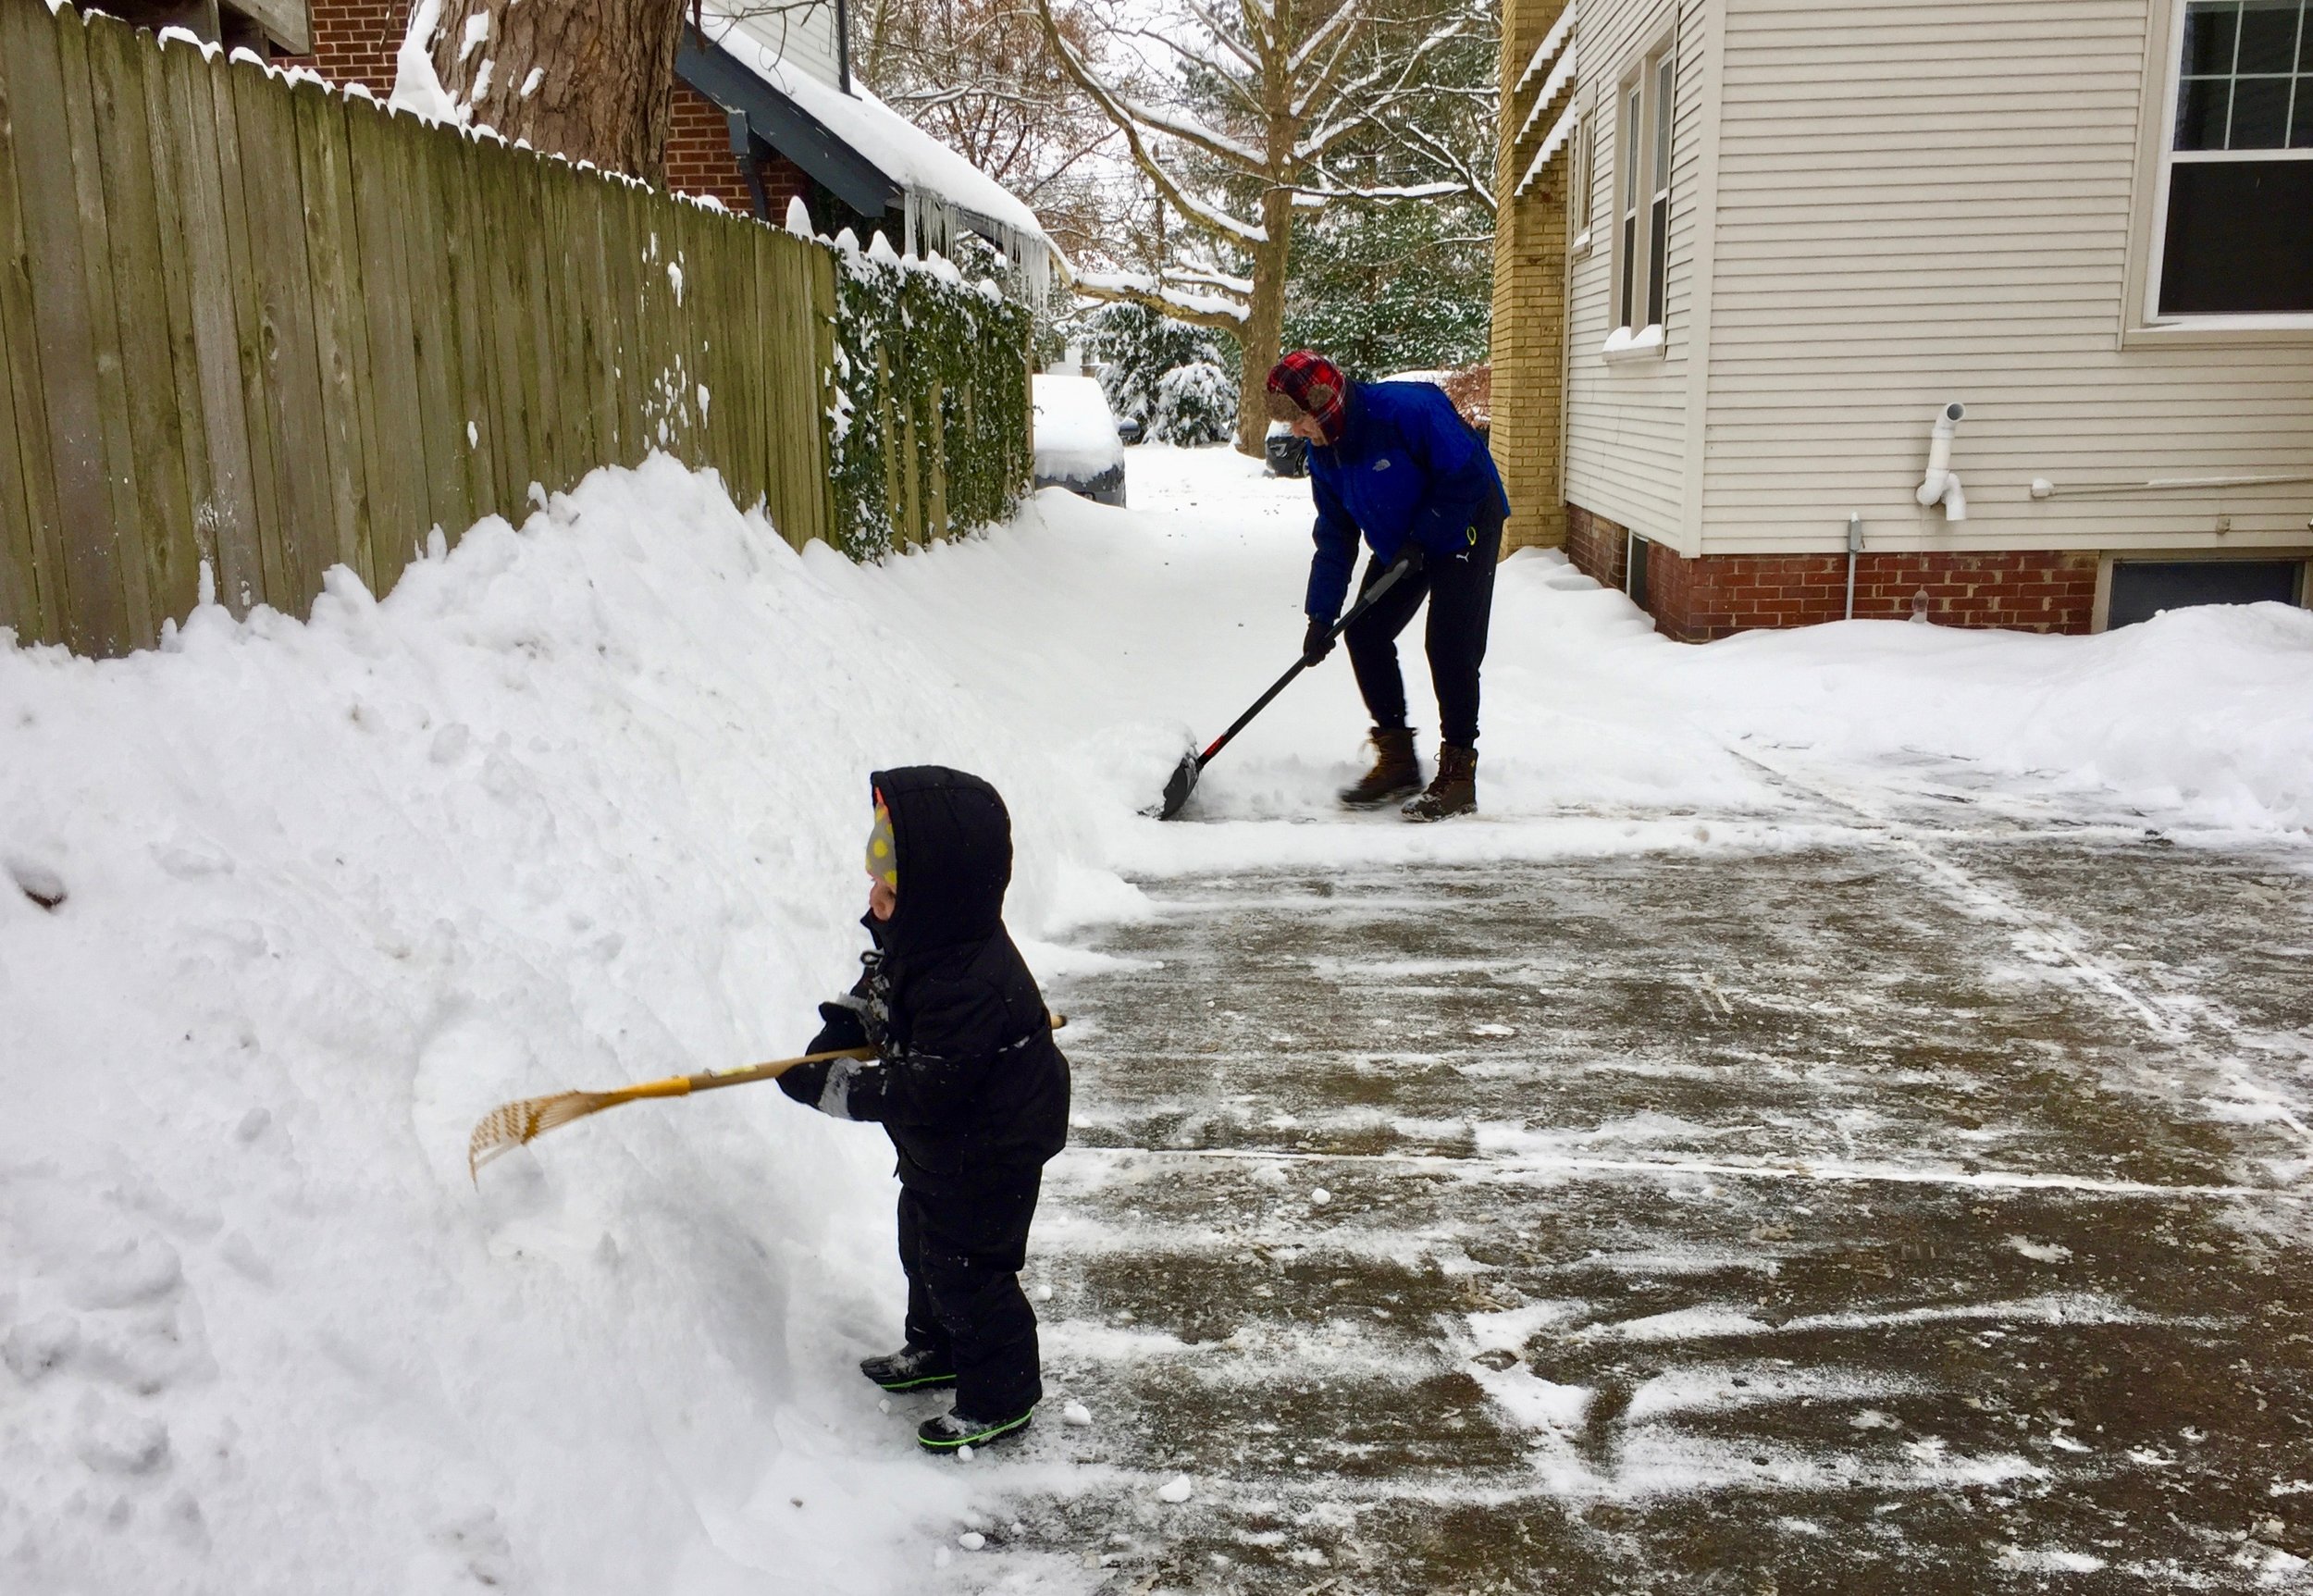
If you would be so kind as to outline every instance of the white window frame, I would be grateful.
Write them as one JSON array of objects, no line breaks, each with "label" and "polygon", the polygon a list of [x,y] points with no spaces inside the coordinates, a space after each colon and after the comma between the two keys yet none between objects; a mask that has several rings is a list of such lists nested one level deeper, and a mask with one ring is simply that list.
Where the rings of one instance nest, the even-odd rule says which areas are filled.
[{"label": "white window frame", "polygon": [[2313,148],[2258,151],[2181,152],[2174,149],[2176,122],[2181,105],[2187,0],[2170,0],[2165,33],[2156,63],[2161,74],[2160,114],[2152,141],[2157,169],[2149,215],[2139,218],[2146,244],[2139,328],[2150,331],[2172,330],[2192,333],[2313,332],[2313,311],[2261,314],[2165,314],[2159,310],[2172,171],[2177,163],[2313,160]]},{"label": "white window frame", "polygon": [[1645,169],[1644,147],[1648,126],[1643,71],[1635,79],[1626,79],[1617,85],[1615,105],[1617,137],[1613,208],[1610,214],[1614,241],[1614,298],[1613,320],[1620,332],[1635,335],[1639,327],[1635,315],[1639,295],[1643,289],[1640,175]]},{"label": "white window frame", "polygon": [[1579,114],[1568,156],[1570,178],[1568,221],[1573,236],[1568,246],[1570,254],[1577,258],[1587,255],[1592,248],[1594,214],[1595,153],[1595,107],[1588,107]]},{"label": "white window frame", "polygon": [[[1674,37],[1663,37],[1643,51],[1616,82],[1613,103],[1616,142],[1612,160],[1610,317],[1615,325],[1602,353],[1610,361],[1662,357],[1667,342],[1669,216],[1675,171],[1677,75]],[[1660,241],[1653,237],[1652,215],[1659,203],[1664,216]],[[1651,305],[1658,256],[1662,270],[1661,305]],[[1651,308],[1658,314],[1641,322],[1638,317]]]}]

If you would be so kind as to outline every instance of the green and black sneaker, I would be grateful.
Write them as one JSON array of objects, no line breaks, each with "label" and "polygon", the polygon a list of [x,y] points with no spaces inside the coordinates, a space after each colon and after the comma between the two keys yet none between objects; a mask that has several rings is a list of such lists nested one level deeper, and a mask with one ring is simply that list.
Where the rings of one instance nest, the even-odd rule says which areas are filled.
[{"label": "green and black sneaker", "polygon": [[1009,1418],[984,1422],[954,1411],[921,1423],[917,1431],[919,1445],[933,1453],[954,1453],[964,1447],[981,1448],[1024,1429],[1033,1421],[1033,1407]]},{"label": "green and black sneaker", "polygon": [[881,1388],[890,1392],[928,1391],[953,1387],[957,1378],[946,1357],[925,1348],[908,1346],[896,1353],[863,1359],[860,1366],[862,1374]]}]

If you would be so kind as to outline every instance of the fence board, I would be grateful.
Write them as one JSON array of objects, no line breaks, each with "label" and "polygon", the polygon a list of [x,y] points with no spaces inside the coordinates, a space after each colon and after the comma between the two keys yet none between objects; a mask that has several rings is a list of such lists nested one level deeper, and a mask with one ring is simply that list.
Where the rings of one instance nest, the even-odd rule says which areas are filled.
[{"label": "fence board", "polygon": [[181,273],[192,305],[202,418],[210,474],[198,508],[196,536],[214,551],[218,600],[233,615],[243,616],[265,594],[264,526],[274,516],[269,436],[265,429],[254,328],[254,292],[247,270],[246,232],[229,74],[205,54],[179,46],[164,53],[178,159],[172,167],[180,202],[186,254]]},{"label": "fence board", "polygon": [[808,477],[802,489],[808,524],[805,538],[828,538],[835,535],[836,525],[835,489],[826,427],[820,418],[832,404],[836,304],[835,276],[837,267],[834,254],[824,250],[801,251],[801,271],[809,290],[800,312],[806,318],[803,345],[810,365],[804,380],[795,390],[802,397],[798,436],[806,460]]},{"label": "fence board", "polygon": [[118,342],[126,428],[123,441],[132,468],[133,522],[120,527],[119,553],[140,637],[157,637],[161,617],[187,612],[196,595],[198,570],[172,349],[168,288],[147,110],[146,77],[151,56],[129,28],[109,19],[92,19],[87,31],[93,107],[97,140],[114,335]]},{"label": "fence board", "polygon": [[379,597],[390,590],[408,563],[427,524],[427,444],[422,418],[411,288],[399,232],[411,223],[404,204],[395,127],[375,104],[353,101],[344,107],[352,194],[352,248],[359,261],[369,377],[362,402],[369,529],[369,579]]},{"label": "fence board", "polygon": [[182,139],[177,128],[171,73],[177,59],[187,55],[187,45],[138,52],[144,61],[143,97],[147,141],[144,152],[155,201],[161,303],[155,312],[165,323],[175,415],[174,437],[181,454],[177,482],[184,496],[187,546],[181,582],[172,578],[166,561],[155,561],[155,589],[165,616],[182,616],[197,600],[200,564],[217,567],[214,536],[206,526],[205,504],[213,473],[203,414],[204,403],[192,284],[179,264],[186,258],[185,202],[177,178],[175,153]]},{"label": "fence board", "polygon": [[273,530],[267,562],[267,601],[286,612],[303,619],[336,556],[337,539],[314,291],[306,251],[305,208],[292,101],[259,67],[231,63],[252,265],[256,280],[266,410],[275,444],[273,463],[281,520]]},{"label": "fence board", "polygon": [[723,322],[717,332],[727,379],[736,382],[736,402],[731,419],[731,455],[742,478],[745,507],[755,508],[765,501],[765,460],[761,414],[768,372],[753,355],[754,329],[761,320],[760,291],[761,279],[756,241],[766,235],[763,229],[724,229],[729,276]]},{"label": "fence board", "polygon": [[551,330],[547,320],[550,287],[543,236],[543,161],[529,150],[507,152],[514,180],[512,194],[513,207],[504,219],[513,250],[521,263],[525,291],[515,303],[521,354],[521,398],[530,446],[528,476],[542,488],[561,480],[551,404],[553,387]]},{"label": "fence board", "polygon": [[488,328],[489,376],[497,427],[497,510],[511,521],[520,521],[529,478],[526,466],[535,456],[525,383],[527,312],[524,300],[529,289],[526,256],[509,221],[516,204],[515,153],[495,143],[477,140],[470,149],[468,199],[475,208],[476,235],[480,243],[477,304]]},{"label": "fence board", "polygon": [[147,473],[131,414],[131,376],[126,366],[113,249],[114,227],[106,210],[105,153],[97,128],[112,118],[99,110],[96,69],[90,61],[94,42],[125,34],[126,29],[112,18],[90,15],[82,30],[58,31],[59,56],[72,164],[88,319],[96,367],[96,394],[104,473],[111,512],[111,537],[90,553],[106,568],[105,580],[119,584],[128,648],[147,647],[157,640],[158,627],[145,561],[137,549],[148,503],[141,488]]},{"label": "fence board", "polygon": [[[19,121],[29,130],[66,130],[65,138],[18,138],[19,200],[31,258],[39,264],[30,274],[33,343],[42,377],[47,463],[54,487],[58,527],[56,571],[65,605],[65,639],[76,651],[106,655],[130,647],[125,596],[106,557],[117,524],[105,475],[98,390],[99,378],[76,197],[74,140],[67,114],[61,40],[80,37],[76,28],[48,29],[31,6],[0,6]],[[81,534],[82,528],[104,529],[97,538]]]},{"label": "fence board", "polygon": [[786,322],[791,313],[788,261],[773,236],[764,233],[756,238],[759,315],[754,325],[754,344],[759,368],[763,372],[766,406],[761,421],[767,513],[784,539],[799,548],[787,498],[787,479],[791,469],[786,439],[781,429],[785,415],[778,402],[791,382],[784,364],[788,342]]},{"label": "fence board", "polygon": [[34,332],[30,246],[19,197],[19,143],[38,124],[21,116],[10,73],[24,37],[0,15],[0,379],[6,387],[6,416],[9,433],[0,468],[10,475],[0,486],[0,557],[9,567],[0,603],[14,606],[0,614],[0,625],[13,625],[20,641],[52,643],[65,640],[66,602],[62,588],[63,554],[44,394]]},{"label": "fence board", "polygon": [[418,525],[454,535],[474,520],[467,473],[470,452],[460,402],[453,289],[439,212],[437,165],[450,149],[449,138],[421,136],[414,119],[404,113],[390,118],[394,136],[388,141],[395,157],[388,183],[399,204],[402,222],[396,232],[407,287],[424,464],[425,500]]},{"label": "fence board", "polygon": [[353,230],[342,101],[317,84],[301,80],[288,95],[294,127],[321,410],[319,419],[326,457],[321,464],[330,521],[324,564],[347,563],[369,585],[376,579],[370,562],[366,471],[363,443],[363,397],[370,393],[365,315],[362,308],[357,241]]},{"label": "fence board", "polygon": [[444,526],[452,540],[462,535],[464,526],[495,509],[495,476],[491,462],[496,421],[490,411],[484,334],[476,297],[471,217],[465,195],[465,163],[469,142],[464,137],[423,141],[428,155],[429,204],[437,215],[450,333],[447,347],[450,403],[462,433],[463,452],[459,461],[465,513]]},{"label": "fence board", "polygon": [[565,340],[560,339],[552,310],[562,296],[560,281],[567,258],[557,246],[548,220],[548,161],[527,151],[518,153],[522,207],[512,219],[521,241],[532,290],[522,308],[526,314],[525,401],[535,442],[531,476],[550,490],[571,483],[575,456],[567,445],[567,430],[558,395]]},{"label": "fence board", "polygon": [[594,192],[579,193],[579,176],[566,166],[556,162],[549,167],[549,187],[558,197],[559,209],[550,233],[561,245],[568,268],[568,298],[557,305],[556,325],[563,329],[571,363],[562,409],[576,452],[564,484],[574,483],[586,470],[612,457],[616,431],[610,400],[613,391],[604,340],[604,291],[599,196]]},{"label": "fence board", "polygon": [[[8,349],[0,345],[0,629],[14,628],[25,642],[46,641],[33,550],[33,528],[19,453],[13,381],[7,380]],[[0,162],[7,159],[4,140],[0,140]]]}]

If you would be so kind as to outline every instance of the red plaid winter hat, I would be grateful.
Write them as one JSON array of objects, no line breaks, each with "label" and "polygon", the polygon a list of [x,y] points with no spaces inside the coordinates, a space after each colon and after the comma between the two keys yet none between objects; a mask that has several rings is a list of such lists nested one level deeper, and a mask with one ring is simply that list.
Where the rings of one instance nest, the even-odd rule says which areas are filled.
[{"label": "red plaid winter hat", "polygon": [[1290,352],[1274,365],[1268,377],[1268,413],[1273,419],[1292,421],[1295,414],[1305,414],[1318,422],[1328,440],[1338,440],[1342,433],[1347,380],[1338,366],[1328,358],[1305,349]]}]

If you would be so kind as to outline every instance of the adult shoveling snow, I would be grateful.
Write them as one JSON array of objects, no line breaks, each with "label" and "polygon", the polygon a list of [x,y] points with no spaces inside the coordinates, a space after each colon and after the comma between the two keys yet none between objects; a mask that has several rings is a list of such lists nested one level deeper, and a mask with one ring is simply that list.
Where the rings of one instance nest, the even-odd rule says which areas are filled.
[{"label": "adult shoveling snow", "polygon": [[1315,664],[1331,650],[1360,537],[1370,551],[1360,589],[1370,589],[1406,555],[1416,556],[1412,574],[1341,629],[1372,723],[1377,762],[1362,780],[1339,794],[1343,805],[1365,810],[1416,792],[1422,786],[1394,641],[1427,595],[1430,601],[1425,643],[1440,702],[1441,743],[1434,781],[1402,809],[1410,820],[1429,821],[1475,811],[1479,683],[1503,527],[1509,503],[1487,450],[1441,390],[1427,383],[1351,384],[1332,361],[1307,350],[1288,353],[1267,378],[1269,414],[1309,442],[1316,544],[1305,603],[1305,662]]}]

